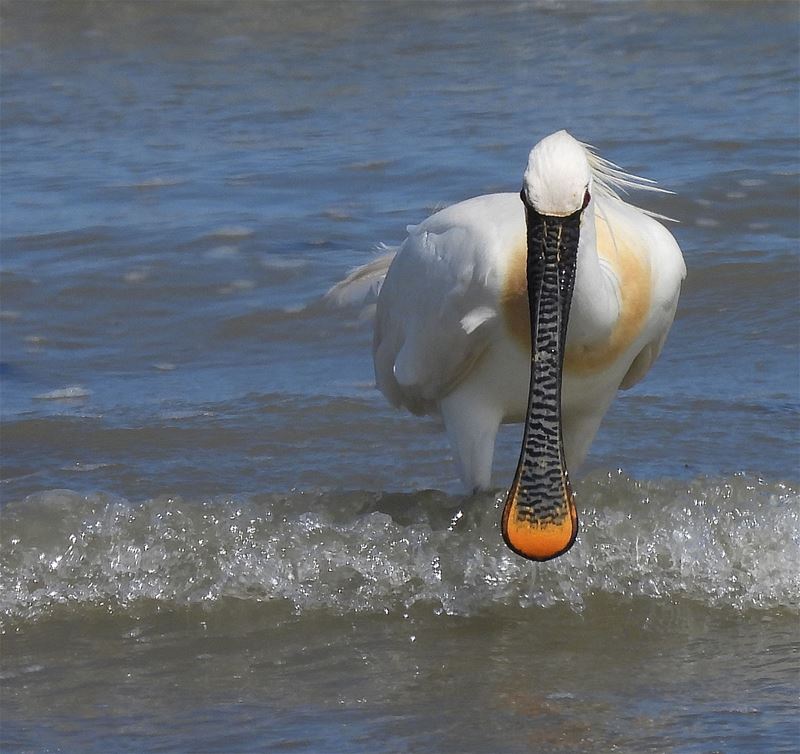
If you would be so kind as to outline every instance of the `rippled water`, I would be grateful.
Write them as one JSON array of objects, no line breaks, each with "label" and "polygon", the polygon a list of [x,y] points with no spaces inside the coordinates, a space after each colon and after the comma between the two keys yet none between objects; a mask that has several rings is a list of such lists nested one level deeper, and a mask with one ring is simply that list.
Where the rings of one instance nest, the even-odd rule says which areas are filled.
[{"label": "rippled water", "polygon": [[[798,9],[794,4],[461,3],[21,3],[2,5],[1,302],[2,453],[0,563],[3,751],[596,752],[780,752],[800,749],[797,715],[800,578],[798,288]],[[498,441],[494,494],[461,497],[449,448],[438,424],[392,411],[372,385],[369,323],[358,310],[333,310],[321,300],[328,287],[437,207],[480,193],[516,189],[531,144],[560,127],[595,145],[603,155],[677,193],[643,198],[649,208],[673,217],[689,271],[673,333],[651,375],[612,407],[576,487],[582,526],[575,548],[552,564],[531,564],[509,553],[498,534],[499,502],[517,458],[519,428],[506,428]]]}]

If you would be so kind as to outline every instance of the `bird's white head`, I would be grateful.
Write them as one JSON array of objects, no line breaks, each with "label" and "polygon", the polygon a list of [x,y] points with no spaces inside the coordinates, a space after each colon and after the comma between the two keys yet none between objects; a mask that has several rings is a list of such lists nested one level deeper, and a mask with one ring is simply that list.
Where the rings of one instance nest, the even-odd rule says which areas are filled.
[{"label": "bird's white head", "polygon": [[528,204],[540,214],[553,216],[564,217],[584,208],[590,200],[592,173],[585,147],[563,129],[546,137],[536,144],[531,151],[523,179],[523,194]]}]

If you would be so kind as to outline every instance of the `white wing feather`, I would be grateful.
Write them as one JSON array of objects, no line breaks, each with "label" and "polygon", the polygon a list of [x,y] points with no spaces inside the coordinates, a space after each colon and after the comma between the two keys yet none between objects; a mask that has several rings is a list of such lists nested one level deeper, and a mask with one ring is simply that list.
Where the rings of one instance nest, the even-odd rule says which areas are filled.
[{"label": "white wing feather", "polygon": [[409,234],[390,267],[378,301],[373,349],[377,385],[395,406],[404,406],[416,414],[434,412],[438,403],[469,371],[488,346],[498,325],[497,291],[500,284],[496,250],[504,241],[497,235],[510,210],[515,217],[511,228],[523,223],[521,202],[513,193],[474,198],[442,210],[418,226],[409,228]]}]

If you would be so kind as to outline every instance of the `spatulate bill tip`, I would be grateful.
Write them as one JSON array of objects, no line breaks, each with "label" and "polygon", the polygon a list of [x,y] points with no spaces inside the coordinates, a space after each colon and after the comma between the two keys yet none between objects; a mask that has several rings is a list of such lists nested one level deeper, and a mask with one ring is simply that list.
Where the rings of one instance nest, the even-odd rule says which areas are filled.
[{"label": "spatulate bill tip", "polygon": [[567,495],[565,515],[555,519],[538,520],[528,515],[520,515],[520,511],[511,494],[505,506],[502,521],[502,533],[507,546],[518,555],[530,560],[541,562],[553,559],[567,552],[572,546],[577,536],[578,529],[577,512],[571,495]]}]

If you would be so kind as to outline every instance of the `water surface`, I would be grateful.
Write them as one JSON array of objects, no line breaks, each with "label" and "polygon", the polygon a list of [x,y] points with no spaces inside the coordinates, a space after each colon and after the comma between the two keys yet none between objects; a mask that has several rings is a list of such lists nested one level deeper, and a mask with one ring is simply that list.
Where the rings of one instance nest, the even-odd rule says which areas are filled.
[{"label": "water surface", "polygon": [[[2,448],[0,580],[3,751],[596,752],[789,752],[800,748],[797,718],[800,535],[798,423],[798,10],[794,4],[748,3],[183,3],[10,2],[2,4],[1,305]],[[436,208],[483,192],[516,190],[531,145],[560,127],[595,145],[604,156],[676,192],[640,198],[649,208],[681,220],[672,226],[690,269],[672,335],[651,375],[612,406],[576,486],[583,529],[573,551],[551,564],[531,564],[510,554],[499,537],[499,504],[518,455],[519,427],[503,429],[495,461],[496,492],[465,499],[440,424],[393,411],[373,386],[369,323],[358,310],[332,310],[321,299],[328,287]]]}]

